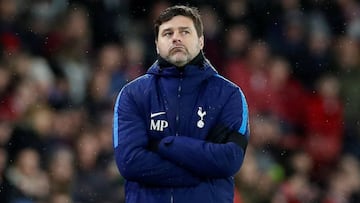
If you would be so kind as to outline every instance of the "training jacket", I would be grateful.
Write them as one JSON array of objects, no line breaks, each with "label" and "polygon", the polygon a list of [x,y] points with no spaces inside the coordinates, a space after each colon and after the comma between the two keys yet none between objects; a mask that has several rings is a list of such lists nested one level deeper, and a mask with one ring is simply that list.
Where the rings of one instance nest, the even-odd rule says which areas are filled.
[{"label": "training jacket", "polygon": [[[126,180],[125,187],[126,203],[233,203],[234,181],[233,175],[241,168],[246,150],[234,142],[229,142],[222,144],[206,141],[206,137],[214,126],[221,123],[232,129],[247,140],[249,136],[248,117],[248,107],[244,96],[239,87],[221,76],[200,53],[196,61],[181,68],[176,67],[158,60],[150,67],[146,74],[125,85],[118,95],[114,108],[113,139],[116,163],[121,174]],[[155,140],[159,142],[156,150],[150,150],[148,144]]]}]

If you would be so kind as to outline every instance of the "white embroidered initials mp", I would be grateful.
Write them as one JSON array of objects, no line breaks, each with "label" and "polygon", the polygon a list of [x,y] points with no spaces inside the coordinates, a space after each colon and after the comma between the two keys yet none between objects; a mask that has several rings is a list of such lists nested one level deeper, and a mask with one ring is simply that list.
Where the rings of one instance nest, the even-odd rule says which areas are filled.
[{"label": "white embroidered initials mp", "polygon": [[198,109],[197,113],[200,118],[200,119],[197,123],[197,127],[199,128],[203,128],[205,124],[204,121],[204,116],[206,115],[206,111],[204,111],[203,112],[202,107],[198,107]]},{"label": "white embroidered initials mp", "polygon": [[151,121],[150,126],[150,130],[161,131],[165,130],[164,129],[168,127],[168,122],[165,120],[154,120],[153,118],[167,113],[165,112],[159,112],[155,113],[151,113],[150,118],[152,118]]}]

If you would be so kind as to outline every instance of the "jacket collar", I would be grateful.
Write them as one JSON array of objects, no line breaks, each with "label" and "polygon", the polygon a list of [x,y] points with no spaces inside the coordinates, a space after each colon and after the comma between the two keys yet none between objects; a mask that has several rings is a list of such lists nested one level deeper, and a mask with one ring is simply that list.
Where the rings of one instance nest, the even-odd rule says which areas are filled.
[{"label": "jacket collar", "polygon": [[[204,55],[202,51],[200,51],[198,55],[187,64],[184,66],[187,66],[192,65],[201,67],[203,64],[205,59]],[[158,56],[158,64],[160,69],[163,69],[171,67],[175,67],[176,66],[167,61],[163,58],[160,56]],[[182,67],[176,67],[179,69],[184,68]]]},{"label": "jacket collar", "polygon": [[178,77],[182,76],[191,77],[198,77],[207,78],[218,73],[215,69],[205,57],[202,51],[195,58],[186,65],[183,67],[177,67],[160,57],[156,60],[154,64],[148,69],[147,73],[149,74],[156,75],[162,77]]}]

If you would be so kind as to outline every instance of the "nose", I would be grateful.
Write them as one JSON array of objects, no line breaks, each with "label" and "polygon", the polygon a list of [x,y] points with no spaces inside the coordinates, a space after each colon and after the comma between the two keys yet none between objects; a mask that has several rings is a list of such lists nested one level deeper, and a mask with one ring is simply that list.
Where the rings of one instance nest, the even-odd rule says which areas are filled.
[{"label": "nose", "polygon": [[179,32],[175,32],[173,35],[172,39],[173,43],[180,42],[181,42],[181,36]]}]

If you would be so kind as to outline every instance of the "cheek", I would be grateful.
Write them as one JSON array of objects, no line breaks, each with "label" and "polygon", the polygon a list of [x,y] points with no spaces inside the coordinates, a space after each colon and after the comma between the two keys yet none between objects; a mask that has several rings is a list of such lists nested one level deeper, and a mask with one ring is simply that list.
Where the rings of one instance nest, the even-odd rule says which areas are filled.
[{"label": "cheek", "polygon": [[157,53],[161,55],[165,54],[163,53],[165,52],[163,47],[159,46],[157,48]]},{"label": "cheek", "polygon": [[156,47],[157,51],[162,53],[162,52],[166,51],[167,47],[167,45],[166,44],[162,42],[158,42]]},{"label": "cheek", "polygon": [[191,52],[197,52],[202,49],[202,47],[200,43],[198,42],[194,42],[190,49],[191,49]]}]

